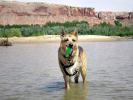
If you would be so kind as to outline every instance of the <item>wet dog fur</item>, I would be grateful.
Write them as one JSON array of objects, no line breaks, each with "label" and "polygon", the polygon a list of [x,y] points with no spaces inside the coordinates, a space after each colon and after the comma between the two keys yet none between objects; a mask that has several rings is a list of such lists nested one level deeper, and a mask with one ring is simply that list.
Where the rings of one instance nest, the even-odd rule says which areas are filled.
[{"label": "wet dog fur", "polygon": [[[76,31],[69,33],[68,33],[63,30],[62,31],[60,37],[61,39],[60,46],[58,50],[58,59],[60,68],[62,73],[63,73],[63,77],[65,82],[65,87],[66,89],[70,89],[70,87],[71,77],[74,76],[75,83],[78,83],[79,78],[80,74],[81,74],[83,81],[84,84],[86,80],[87,66],[86,54],[84,50],[80,45],[79,47],[78,40],[78,32]],[[70,45],[72,48],[72,55],[71,53],[70,57],[66,57],[65,54],[66,47]],[[71,60],[72,64],[70,62]]]}]

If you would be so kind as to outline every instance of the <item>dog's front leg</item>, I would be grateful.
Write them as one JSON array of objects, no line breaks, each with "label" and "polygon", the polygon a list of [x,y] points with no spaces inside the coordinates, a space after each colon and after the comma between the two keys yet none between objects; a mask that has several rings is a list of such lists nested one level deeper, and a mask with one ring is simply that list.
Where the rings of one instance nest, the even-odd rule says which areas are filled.
[{"label": "dog's front leg", "polygon": [[66,89],[70,89],[70,77],[66,75],[64,75],[65,87]]}]

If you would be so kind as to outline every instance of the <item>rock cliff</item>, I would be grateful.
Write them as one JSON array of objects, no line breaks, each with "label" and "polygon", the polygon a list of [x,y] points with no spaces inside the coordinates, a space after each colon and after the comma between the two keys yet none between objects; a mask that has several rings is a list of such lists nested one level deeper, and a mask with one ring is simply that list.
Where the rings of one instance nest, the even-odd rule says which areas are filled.
[{"label": "rock cliff", "polygon": [[12,2],[8,2],[0,1],[0,24],[37,24],[44,24],[50,21],[53,22],[62,22],[76,20],[80,21],[84,20],[88,22],[91,26],[92,25],[98,24],[105,21],[106,22],[113,24],[114,22],[114,20],[118,19],[122,21],[125,25],[128,25],[130,23],[132,26],[133,22],[133,12],[96,12],[94,8],[89,8],[75,7],[59,5],[42,3],[28,3]]}]

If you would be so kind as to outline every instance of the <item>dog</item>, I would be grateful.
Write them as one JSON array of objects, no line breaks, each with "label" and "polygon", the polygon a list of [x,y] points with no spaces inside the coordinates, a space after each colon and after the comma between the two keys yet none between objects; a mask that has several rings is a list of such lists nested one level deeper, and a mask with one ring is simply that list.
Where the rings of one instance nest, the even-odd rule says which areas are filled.
[{"label": "dog", "polygon": [[[60,37],[61,39],[60,46],[58,50],[58,59],[60,68],[62,73],[63,73],[63,77],[65,82],[65,87],[66,89],[70,89],[70,87],[71,77],[74,76],[75,83],[78,83],[79,78],[80,74],[81,74],[83,81],[84,84],[86,80],[87,66],[87,61],[86,54],[84,50],[81,46],[78,45],[78,32],[76,30],[72,32],[68,33],[63,30],[62,29]],[[70,53],[66,55],[66,48],[69,48],[71,52]]]}]

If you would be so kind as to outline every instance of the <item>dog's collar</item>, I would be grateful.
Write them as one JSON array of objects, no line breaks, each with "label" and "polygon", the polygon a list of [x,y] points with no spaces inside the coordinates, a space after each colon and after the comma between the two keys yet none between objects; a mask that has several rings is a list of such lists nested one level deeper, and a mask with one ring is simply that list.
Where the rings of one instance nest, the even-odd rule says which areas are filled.
[{"label": "dog's collar", "polygon": [[68,68],[74,65],[74,63],[69,65],[70,66],[66,65],[65,65],[60,61],[61,66],[63,66],[63,69],[66,75],[71,76],[73,76],[77,74],[78,72],[76,69],[73,74],[68,73],[66,69],[67,68]]},{"label": "dog's collar", "polygon": [[74,65],[74,63],[73,62],[68,65],[64,65],[60,60],[61,65],[65,68],[68,68]]}]

